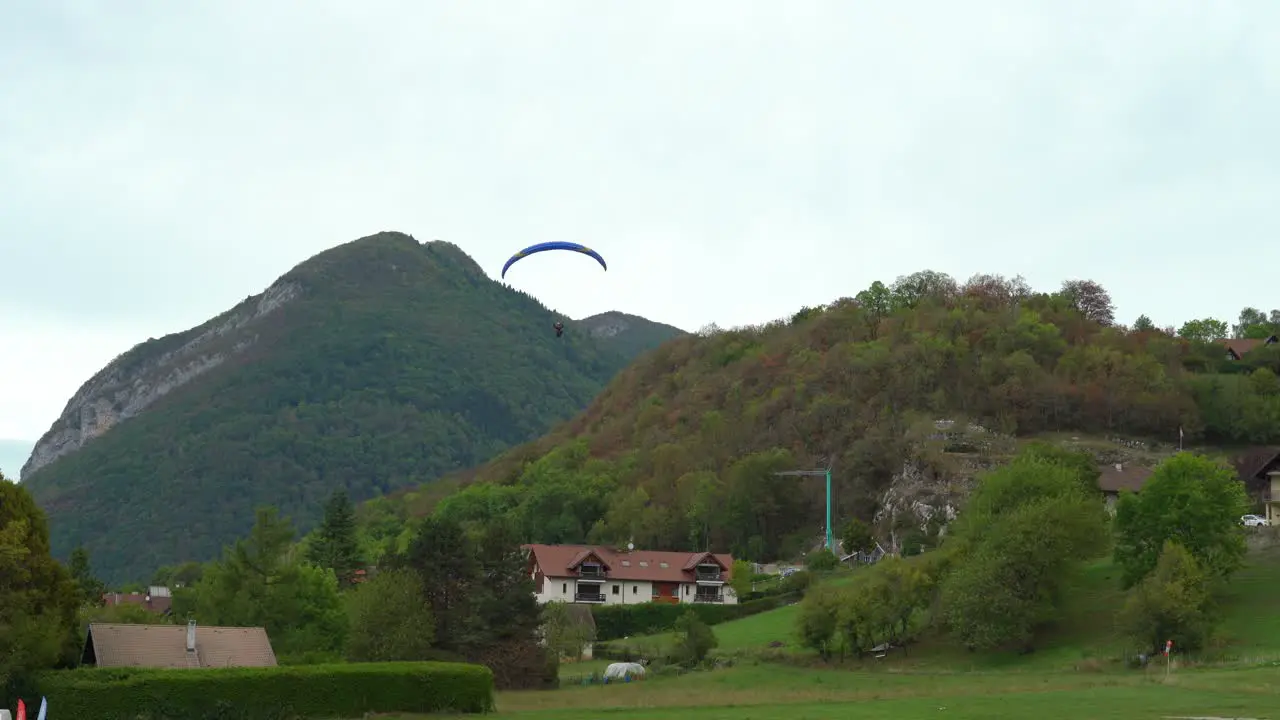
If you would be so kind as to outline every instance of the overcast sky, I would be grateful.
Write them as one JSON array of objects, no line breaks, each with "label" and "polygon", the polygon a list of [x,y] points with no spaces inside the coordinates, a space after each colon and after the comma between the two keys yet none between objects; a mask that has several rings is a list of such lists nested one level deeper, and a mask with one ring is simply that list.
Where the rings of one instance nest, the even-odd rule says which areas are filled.
[{"label": "overcast sky", "polygon": [[1208,314],[1233,319],[1243,305],[1279,306],[1280,2],[1076,0],[882,3],[805,1],[435,2],[42,0],[6,3],[0,36],[0,438],[38,439],[79,385],[106,362],[138,341],[191,327],[268,285],[290,267],[327,247],[385,229],[456,242],[496,277],[504,259],[524,244],[559,239],[584,242],[605,254],[610,271],[570,253],[527,261],[507,279],[575,318],[615,308],[685,327],[763,322],[926,267],[965,278],[979,271],[1025,275],[1037,288],[1053,289],[1065,278],[1095,278],[1111,291],[1125,323],[1144,312],[1165,325]]}]

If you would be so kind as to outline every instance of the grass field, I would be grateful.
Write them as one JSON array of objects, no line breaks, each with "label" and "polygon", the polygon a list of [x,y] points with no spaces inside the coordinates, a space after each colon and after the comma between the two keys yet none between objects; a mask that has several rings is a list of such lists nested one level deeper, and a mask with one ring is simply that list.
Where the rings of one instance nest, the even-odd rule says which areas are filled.
[{"label": "grass field", "polygon": [[[913,720],[920,718],[1051,718],[1055,720],[1087,720],[1183,717],[1280,718],[1280,546],[1252,553],[1247,566],[1234,577],[1223,607],[1225,618],[1216,646],[1199,659],[1182,659],[1168,675],[1160,662],[1143,671],[1124,667],[1125,644],[1117,635],[1110,620],[1121,597],[1111,563],[1104,561],[1090,565],[1069,600],[1059,628],[1044,638],[1038,651],[1030,656],[998,655],[973,656],[939,641],[919,643],[906,655],[829,667],[767,663],[751,652],[781,641],[786,652],[805,658],[792,637],[797,608],[791,606],[716,626],[720,656],[737,656],[735,667],[625,684],[567,686],[558,691],[499,693],[497,717],[533,720],[564,718],[623,720],[816,720],[836,719]],[[601,670],[609,661],[566,664],[562,678]],[[632,639],[632,643],[669,642],[667,635]],[[421,716],[388,716],[386,720],[420,720]]]},{"label": "grass field", "polygon": [[[730,720],[818,720],[824,718],[851,718],[911,720],[918,718],[1052,718],[1062,720],[1113,718],[1158,718],[1167,716],[1268,717],[1276,713],[1280,668],[1174,670],[1166,681],[1162,670],[1109,673],[966,672],[954,673],[859,672],[830,669],[809,669],[762,664],[629,684],[572,688],[549,692],[503,693],[498,698],[499,718],[607,718],[621,720]],[[390,716],[402,720],[418,720],[419,716]]]}]

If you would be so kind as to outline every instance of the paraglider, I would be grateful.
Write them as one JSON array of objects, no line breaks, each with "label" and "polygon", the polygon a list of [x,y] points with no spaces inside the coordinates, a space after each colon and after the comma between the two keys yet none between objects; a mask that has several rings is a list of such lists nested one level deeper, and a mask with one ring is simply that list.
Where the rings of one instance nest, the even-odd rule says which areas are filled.
[{"label": "paraglider", "polygon": [[521,259],[536,253],[553,250],[563,250],[572,251],[587,255],[594,259],[607,271],[607,263],[597,252],[577,243],[558,241],[550,241],[530,246],[518,252],[509,259],[502,268],[502,277],[505,278],[505,274],[512,265]]},{"label": "paraglider", "polygon": [[[505,280],[505,275],[509,268],[518,261],[533,254],[553,250],[564,250],[576,252],[589,256],[598,262],[603,269],[607,270],[607,264],[601,255],[595,251],[580,244],[562,241],[552,241],[535,244],[515,253],[503,266],[501,275]],[[558,321],[553,326],[557,338],[563,337],[564,324]]]}]

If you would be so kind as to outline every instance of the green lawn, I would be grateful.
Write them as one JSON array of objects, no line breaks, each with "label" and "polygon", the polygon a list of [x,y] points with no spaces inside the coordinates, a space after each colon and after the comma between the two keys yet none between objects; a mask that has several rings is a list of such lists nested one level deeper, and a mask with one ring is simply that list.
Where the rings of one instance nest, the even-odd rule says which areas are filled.
[{"label": "green lawn", "polygon": [[[1053,673],[952,673],[862,672],[827,669],[806,669],[762,664],[629,684],[585,687],[546,692],[502,693],[498,700],[498,716],[532,720],[570,717],[615,718],[619,720],[673,720],[690,717],[700,720],[792,720],[830,718],[961,718],[1043,717],[1064,720],[1107,718],[1157,718],[1172,715],[1236,717],[1265,717],[1274,712],[1280,667],[1228,670],[1175,670],[1166,681],[1163,671],[1110,673],[1065,672]],[[418,720],[418,716],[392,716],[404,720]]]}]

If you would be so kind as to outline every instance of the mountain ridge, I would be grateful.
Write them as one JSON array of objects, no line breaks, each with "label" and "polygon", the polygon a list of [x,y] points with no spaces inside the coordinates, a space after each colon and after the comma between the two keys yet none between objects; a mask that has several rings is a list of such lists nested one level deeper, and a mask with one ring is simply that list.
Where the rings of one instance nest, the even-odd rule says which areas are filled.
[{"label": "mountain ridge", "polygon": [[[635,329],[602,337],[579,332],[557,339],[549,328],[559,315],[525,293],[495,282],[459,246],[441,241],[420,243],[404,233],[383,232],[338,245],[296,265],[264,290],[194,328],[139,344],[93,375],[68,402],[63,414],[41,439],[22,473],[23,482],[50,516],[55,552],[65,556],[74,545],[85,543],[106,579],[136,579],[169,562],[208,559],[252,524],[252,505],[275,504],[306,529],[325,494],[344,486],[357,501],[482,462],[503,449],[533,438],[585,406],[638,349],[624,342],[635,331],[656,339],[670,328],[631,316]],[[155,543],[148,534],[171,533],[168,543]]]}]

